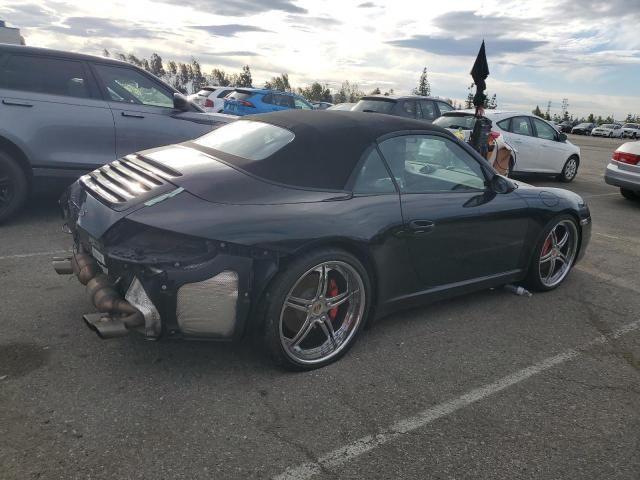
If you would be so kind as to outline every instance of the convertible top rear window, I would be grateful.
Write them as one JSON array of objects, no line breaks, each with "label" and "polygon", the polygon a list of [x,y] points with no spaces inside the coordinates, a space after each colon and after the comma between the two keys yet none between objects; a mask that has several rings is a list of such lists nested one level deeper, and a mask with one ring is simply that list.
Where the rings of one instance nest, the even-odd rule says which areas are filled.
[{"label": "convertible top rear window", "polygon": [[196,140],[195,143],[221,152],[248,160],[257,161],[262,160],[274,154],[294,139],[295,135],[290,131],[277,126],[261,122],[237,121],[224,126]]}]

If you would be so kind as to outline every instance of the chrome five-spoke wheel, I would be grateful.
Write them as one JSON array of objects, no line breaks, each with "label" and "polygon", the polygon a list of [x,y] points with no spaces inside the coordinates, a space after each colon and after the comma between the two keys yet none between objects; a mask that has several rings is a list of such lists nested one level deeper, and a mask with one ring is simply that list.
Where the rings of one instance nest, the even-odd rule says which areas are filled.
[{"label": "chrome five-spoke wheel", "polygon": [[326,362],[339,354],[350,344],[364,318],[366,302],[366,292],[362,276],[351,264],[341,261],[325,261],[307,270],[297,279],[284,298],[279,319],[279,334],[282,347],[287,356],[296,363],[304,365],[312,365]]},{"label": "chrome five-spoke wheel", "polygon": [[578,242],[578,232],[575,223],[571,220],[565,219],[560,221],[550,230],[543,243],[539,259],[538,266],[539,281],[545,287],[550,289],[555,287],[561,283],[567,275],[572,267],[577,252]]}]

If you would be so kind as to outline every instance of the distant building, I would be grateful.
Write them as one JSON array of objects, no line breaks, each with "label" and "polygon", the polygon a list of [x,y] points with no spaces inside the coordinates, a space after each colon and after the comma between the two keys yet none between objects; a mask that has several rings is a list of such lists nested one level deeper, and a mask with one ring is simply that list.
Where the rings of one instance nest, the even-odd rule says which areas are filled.
[{"label": "distant building", "polygon": [[25,45],[25,40],[20,34],[20,29],[16,28],[7,27],[4,20],[0,20],[0,43],[16,44],[21,45]]}]

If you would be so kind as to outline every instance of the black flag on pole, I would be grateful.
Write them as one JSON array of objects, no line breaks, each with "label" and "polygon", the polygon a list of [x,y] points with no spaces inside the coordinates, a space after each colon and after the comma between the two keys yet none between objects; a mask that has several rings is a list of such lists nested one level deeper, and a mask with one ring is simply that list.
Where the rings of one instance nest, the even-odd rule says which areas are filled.
[{"label": "black flag on pole", "polygon": [[489,70],[486,56],[484,39],[483,41],[472,69],[470,73],[476,86],[476,93],[473,102],[474,106],[483,108],[484,106],[486,97],[484,93],[486,89],[486,83],[485,81],[489,74]]}]

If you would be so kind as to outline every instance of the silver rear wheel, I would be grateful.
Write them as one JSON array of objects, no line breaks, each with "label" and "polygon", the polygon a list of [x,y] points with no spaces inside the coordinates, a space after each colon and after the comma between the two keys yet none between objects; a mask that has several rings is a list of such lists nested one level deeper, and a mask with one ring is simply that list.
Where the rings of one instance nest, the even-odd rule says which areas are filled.
[{"label": "silver rear wheel", "polygon": [[325,261],[304,272],[293,285],[286,295],[280,312],[279,325],[280,342],[285,354],[298,364],[309,365],[323,363],[338,355],[351,343],[364,317],[366,304],[366,292],[363,280],[359,272],[351,265],[342,261]]}]

